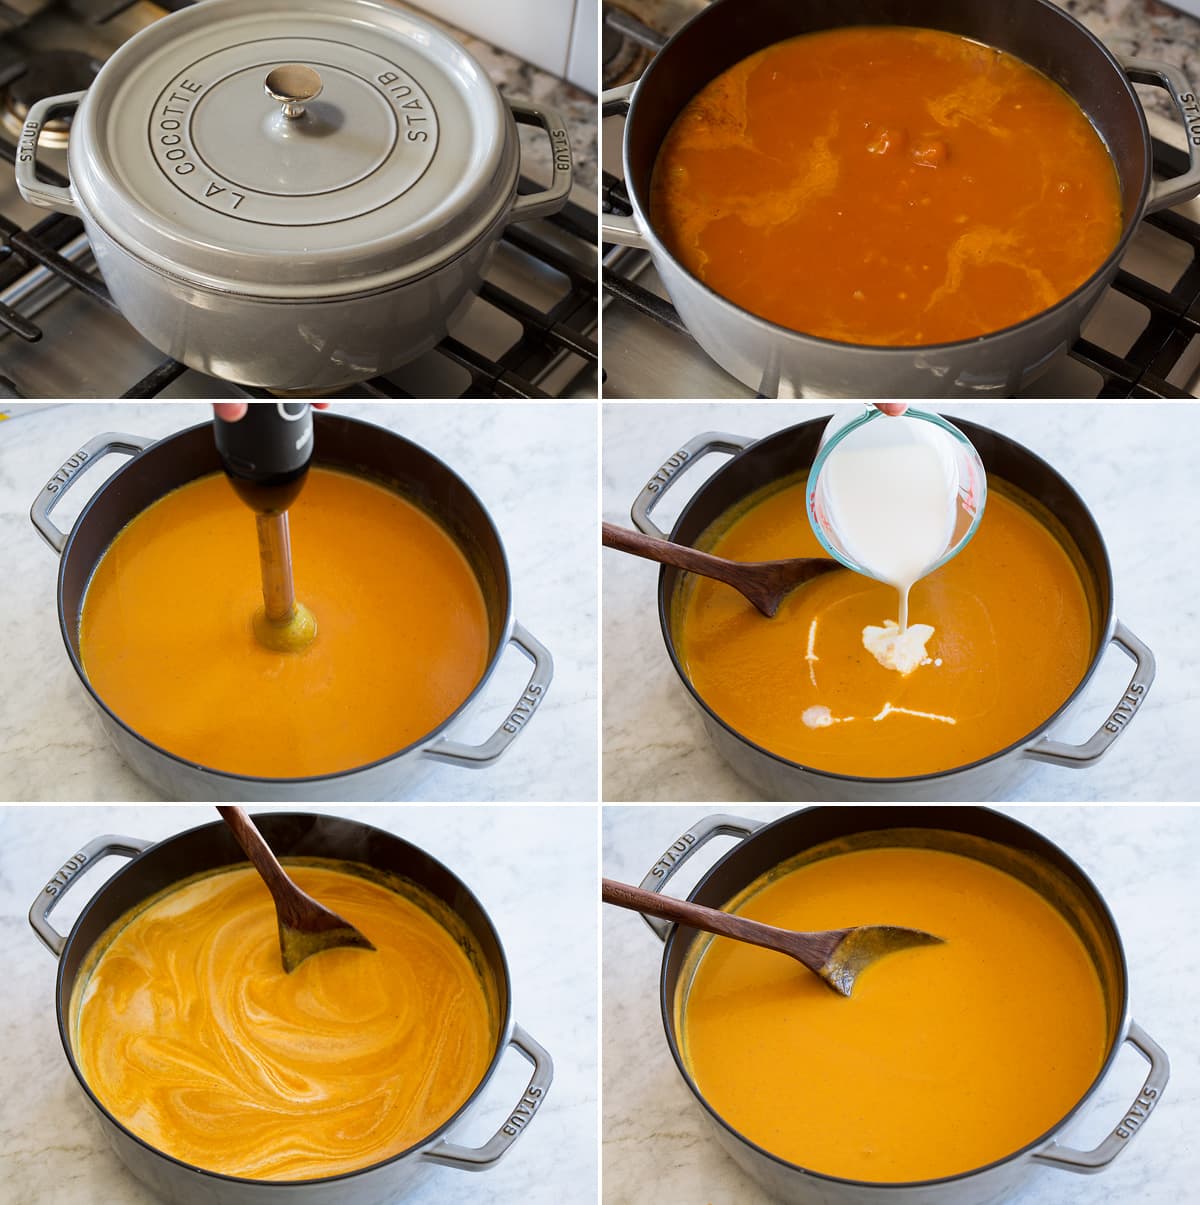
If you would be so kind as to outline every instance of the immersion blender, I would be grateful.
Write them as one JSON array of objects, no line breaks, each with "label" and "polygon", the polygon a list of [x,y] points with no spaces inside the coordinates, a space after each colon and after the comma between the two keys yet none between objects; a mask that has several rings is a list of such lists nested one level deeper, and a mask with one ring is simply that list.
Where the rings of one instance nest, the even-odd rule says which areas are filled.
[{"label": "immersion blender", "polygon": [[306,478],[313,447],[313,421],[310,403],[265,402],[249,404],[246,414],[236,421],[214,418],[214,439],[224,470],[238,495],[256,514],[264,607],[254,613],[253,630],[260,643],[277,652],[299,652],[313,641],[317,628],[315,616],[295,598],[292,572],[288,509],[300,494]]}]

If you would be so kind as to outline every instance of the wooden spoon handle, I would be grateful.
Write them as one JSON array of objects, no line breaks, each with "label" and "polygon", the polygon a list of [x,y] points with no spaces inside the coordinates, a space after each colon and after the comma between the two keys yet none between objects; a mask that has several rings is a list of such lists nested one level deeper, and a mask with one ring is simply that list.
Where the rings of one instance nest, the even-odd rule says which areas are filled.
[{"label": "wooden spoon handle", "polygon": [[609,523],[602,522],[602,542],[604,546],[729,583],[732,570],[737,570],[723,559],[686,546],[644,535],[638,532]]},{"label": "wooden spoon handle", "polygon": [[[825,949],[815,949],[808,935],[795,933],[677,898],[666,896],[605,878],[602,882],[602,900],[607,903],[687,925],[693,928],[790,954],[815,970],[825,959]],[[816,956],[815,965],[807,960]]]},{"label": "wooden spoon handle", "polygon": [[217,809],[231,830],[238,843],[270,889],[281,919],[287,924],[294,925],[300,920],[305,897],[287,875],[259,831],[241,806],[217,805]]}]

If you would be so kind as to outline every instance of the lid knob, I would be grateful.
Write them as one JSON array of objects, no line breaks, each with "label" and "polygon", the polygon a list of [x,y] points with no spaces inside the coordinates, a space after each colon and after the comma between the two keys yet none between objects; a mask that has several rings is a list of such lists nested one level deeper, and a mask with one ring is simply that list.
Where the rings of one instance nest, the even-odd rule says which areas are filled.
[{"label": "lid knob", "polygon": [[289,119],[299,118],[305,113],[304,102],[311,101],[321,93],[323,85],[320,75],[315,69],[301,64],[285,64],[272,69],[265,79],[264,88],[267,95],[282,105],[283,115]]}]

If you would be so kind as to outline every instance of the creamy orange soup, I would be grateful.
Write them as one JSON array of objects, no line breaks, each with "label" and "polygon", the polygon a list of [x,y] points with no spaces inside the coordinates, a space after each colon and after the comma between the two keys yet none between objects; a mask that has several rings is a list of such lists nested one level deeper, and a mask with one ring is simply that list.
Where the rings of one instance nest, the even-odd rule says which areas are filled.
[{"label": "creamy orange soup", "polygon": [[705,1098],[731,1127],[777,1156],[828,1175],[883,1183],[951,1176],[1011,1154],[1049,1130],[1071,1110],[1099,1074],[1110,1039],[1106,1002],[1097,969],[1076,931],[1048,901],[1013,875],[959,853],[913,848],[875,848],[842,853],[768,873],[729,906],[740,915],[800,931],[890,922],[943,936],[945,943],[895,953],[864,972],[848,1000],[785,956],[718,937],[705,945],[678,1016],[685,1064]]},{"label": "creamy orange soup", "polygon": [[262,599],[255,518],[221,473],[200,479],[162,498],[123,528],[99,563],[85,596],[80,629],[81,658],[89,681],[103,701],[140,735],[175,754],[219,770],[268,777],[296,777],[342,771],[394,753],[429,732],[454,712],[480,681],[489,659],[489,621],[481,587],[463,553],[437,521],[401,496],[365,479],[315,467],[289,513],[296,595],[317,617],[317,638],[302,653],[276,653],[257,643],[251,620]]},{"label": "creamy orange soup", "polygon": [[1115,248],[1123,225],[1117,173],[1102,140],[1075,102],[1055,83],[1011,55],[945,32],[901,27],[853,27],[801,36],[768,47],[719,75],[683,108],[662,144],[652,179],[649,218],[670,251],[694,275],[731,301],[782,326],[842,342],[909,346],[963,340],[1014,324],[1057,303],[1092,275]]},{"label": "creamy orange soup", "polygon": [[[710,579],[692,578],[675,620],[676,644],[686,673],[703,699],[735,730],[774,753],[817,769],[869,777],[895,777],[944,771],[993,754],[1036,730],[1069,696],[1085,675],[1095,644],[1091,607],[1083,582],[1066,547],[1029,508],[1036,505],[993,476],[985,513],[973,539],[963,551],[911,589],[909,621],[935,627],[926,647],[928,662],[905,676],[880,664],[863,646],[863,628],[896,619],[897,595],[893,588],[847,570],[834,571],[801,586],[786,597],[774,618],[766,619],[736,591]],[[826,555],[813,534],[805,508],[805,477],[753,500],[743,514],[697,543],[720,556],[743,562]]]},{"label": "creamy orange soup", "polygon": [[341,869],[345,864],[285,861],[298,885],[362,930],[377,950],[337,949],[311,956],[289,975],[282,970],[275,910],[270,896],[254,869],[241,867],[205,875],[158,895],[114,924],[101,939],[72,996],[71,1044],[86,1082],[115,1119],[159,1150],[207,1170],[262,1180],[294,1180],[350,1172],[399,1153],[437,1129],[459,1109],[483,1078],[498,1042],[494,985],[481,978],[471,938],[442,905],[412,885],[384,884]]}]

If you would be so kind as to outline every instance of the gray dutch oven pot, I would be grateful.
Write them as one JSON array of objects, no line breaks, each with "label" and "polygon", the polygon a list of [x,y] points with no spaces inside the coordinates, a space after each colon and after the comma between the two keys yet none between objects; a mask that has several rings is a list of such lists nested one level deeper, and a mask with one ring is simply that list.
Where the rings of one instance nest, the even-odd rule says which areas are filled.
[{"label": "gray dutch oven pot", "polygon": [[[667,566],[660,570],[658,592],[660,626],[671,662],[700,712],[712,744],[731,767],[771,799],[827,801],[952,801],[992,799],[1013,786],[1039,761],[1079,770],[1093,764],[1108,751],[1143,704],[1155,676],[1154,654],[1115,615],[1111,565],[1102,536],[1082,498],[1051,466],[1018,443],[987,428],[955,417],[954,422],[978,450],[986,471],[1022,489],[1057,517],[1080,551],[1100,611],[1093,618],[1098,633],[1089,667],[1074,691],[1036,730],[988,757],[951,770],[925,775],[891,778],[865,778],[822,771],[782,757],[740,734],[711,709],[686,676],[676,648],[674,630],[685,574]],[[770,482],[786,479],[813,462],[828,417],[807,421],[759,440],[714,431],[695,436],[668,458],[639,494],[631,510],[632,521],[642,533],[692,546],[711,523]],[[1080,697],[1111,643],[1136,663],[1126,691],[1091,738],[1079,746],[1056,740],[1047,735]],[[650,517],[662,495],[708,453],[732,453],[734,457],[703,484],[684,507],[669,536]]]},{"label": "gray dutch oven pot", "polygon": [[[921,397],[1004,395],[1023,389],[1070,347],[1088,313],[1100,299],[1142,217],[1200,193],[1200,99],[1179,70],[1167,64],[1117,58],[1078,21],[1049,0],[861,0],[850,6],[842,0],[715,0],[671,38],[638,81],[603,94],[603,115],[627,114],[623,146],[624,174],[633,211],[632,217],[602,215],[602,241],[646,248],[687,329],[706,353],[740,382],[764,396]],[[1120,182],[1124,219],[1120,242],[1093,276],[1056,305],[1012,327],[970,340],[911,349],[840,343],[796,332],[759,317],[716,294],[677,262],[653,230],[648,217],[651,174],[658,151],[678,112],[702,87],[728,67],[768,45],[805,33],[857,24],[911,25],[950,31],[1012,53],[1060,84],[1083,109],[1112,154]],[[1165,87],[1181,114],[1190,157],[1190,169],[1170,181],[1152,181],[1152,140],[1133,82]]]},{"label": "gray dutch oven pot", "polygon": [[[509,225],[560,211],[570,193],[573,160],[562,116],[545,107],[502,97],[477,62],[439,28],[388,3],[361,0],[207,0],[156,21],[116,50],[87,92],[45,98],[33,106],[23,127],[15,180],[26,202],[81,217],[101,274],[123,316],[159,350],[201,371],[259,388],[328,392],[412,360],[436,344],[472,300],[498,240]],[[69,149],[70,185],[60,187],[37,180],[38,139],[45,121],[76,106]],[[520,148],[517,123],[541,127],[552,146],[552,182],[543,191],[518,195]]]},{"label": "gray dutch oven pot", "polygon": [[[719,834],[741,840],[714,865],[690,893],[689,900],[719,909],[766,871],[816,845],[853,834],[895,829],[924,829],[977,837],[1035,856],[1073,885],[1101,942],[1100,961],[1114,969],[1116,999],[1109,999],[1112,1038],[1101,1070],[1077,1104],[1052,1129],[1015,1153],[973,1171],[945,1178],[913,1183],[875,1184],[818,1174],[782,1159],[740,1135],[709,1105],[688,1073],[679,1050],[675,1011],[688,949],[703,933],[649,917],[642,918],[665,944],[660,983],[660,1002],[668,1046],[679,1072],[701,1106],[722,1149],[777,1199],[798,1205],[997,1205],[1015,1193],[1041,1166],[1081,1173],[1101,1172],[1122,1152],[1159,1102],[1169,1078],[1169,1057],[1130,1016],[1127,963],[1117,927],[1101,895],[1083,871],[1056,846],[1024,825],[990,809],[939,807],[810,808],[768,824],[726,815],[710,815],[693,826],[667,849],[642,880],[642,888],[660,893],[678,868]],[[1063,1129],[1086,1109],[1126,1042],[1149,1062],[1149,1073],[1136,1099],[1098,1146],[1086,1152],[1062,1144]]]},{"label": "gray dutch oven pot", "polygon": [[[468,926],[496,982],[499,1004],[498,1043],[482,1081],[461,1108],[434,1132],[400,1154],[359,1171],[307,1181],[257,1181],[205,1171],[157,1150],[117,1121],[93,1093],[80,1071],[70,1040],[69,1013],[72,991],[90,950],[109,925],[156,892],[199,872],[244,863],[246,858],[223,823],[215,822],[154,843],[129,837],[101,836],[87,843],[54,874],[31,907],[28,918],[37,935],[57,959],[56,1016],[65,1055],[111,1146],[131,1172],[172,1205],[384,1205],[394,1201],[434,1166],[484,1172],[505,1155],[546,1098],[553,1072],[551,1056],[513,1020],[509,971],[500,938],[476,897],[450,870],[421,849],[389,833],[355,821],[327,816],[275,812],[254,817],[277,856],[340,858],[396,874],[420,885],[453,910]],[[534,1071],[523,1096],[489,1141],[476,1149],[457,1145],[449,1139],[471,1112],[510,1046],[531,1063]],[[67,936],[50,924],[51,912],[84,874],[110,853],[132,859],[89,899]]]},{"label": "gray dutch oven pot", "polygon": [[[60,627],[69,659],[98,713],[105,732],[127,764],[169,798],[213,802],[237,800],[291,802],[375,800],[401,797],[432,761],[472,768],[486,767],[505,753],[544,699],[554,673],[551,653],[513,618],[509,569],[500,536],[479,499],[450,468],[419,446],[383,428],[343,416],[315,413],[313,463],[361,475],[393,488],[434,516],[452,534],[479,579],[489,616],[489,660],[481,680],[456,711],[431,732],[386,758],[342,772],[301,778],[266,778],[223,772],[183,759],[145,739],[110,710],[88,682],[79,653],[79,622],[85,594],[94,569],[121,528],[159,498],[189,481],[221,470],[210,424],[204,423],[157,441],[113,432],[97,436],[67,460],[34,500],[30,516],[38,532],[61,557],[57,592]],[[509,644],[534,663],[523,694],[493,734],[480,745],[468,745],[449,738],[448,730],[477,703]],[[50,519],[53,508],[84,472],[113,452],[132,456],[87,502],[69,533],[59,530]]]}]

